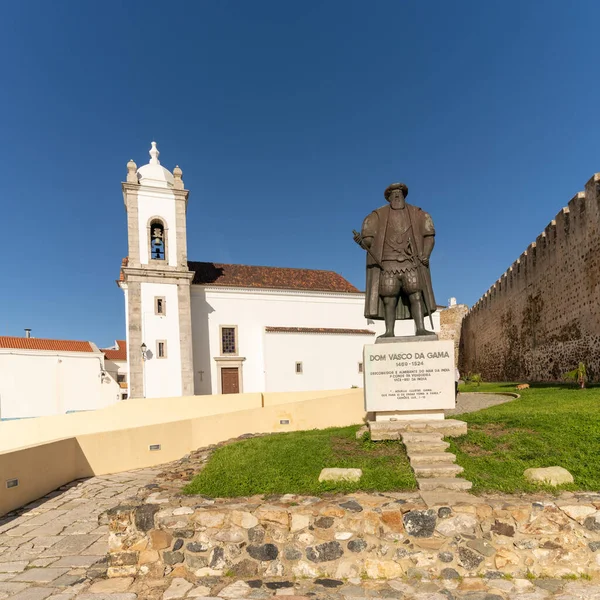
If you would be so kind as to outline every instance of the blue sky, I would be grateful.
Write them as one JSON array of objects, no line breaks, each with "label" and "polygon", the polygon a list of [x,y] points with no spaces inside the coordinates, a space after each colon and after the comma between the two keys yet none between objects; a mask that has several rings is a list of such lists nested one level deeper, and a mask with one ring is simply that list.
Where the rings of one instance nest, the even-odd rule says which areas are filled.
[{"label": "blue sky", "polygon": [[409,201],[430,211],[437,228],[437,242],[431,261],[435,294],[441,305],[452,295],[471,306],[516,258],[600,166],[598,146],[599,51],[595,27],[600,11],[598,2],[516,1],[308,1],[252,0],[92,2],[25,0],[0,7],[0,79],[0,155],[2,226],[0,335],[19,335],[29,326],[37,337],[90,339],[103,346],[124,335],[123,297],[115,283],[126,248],[126,222],[120,187],[129,159],[146,164],[151,140],[157,140],[163,166],[181,166],[186,187],[191,190],[188,212],[188,256],[193,260],[337,270],[358,287],[364,287],[364,253],[353,243],[351,232],[372,209],[384,204],[383,191],[389,183],[401,180],[410,186]]}]

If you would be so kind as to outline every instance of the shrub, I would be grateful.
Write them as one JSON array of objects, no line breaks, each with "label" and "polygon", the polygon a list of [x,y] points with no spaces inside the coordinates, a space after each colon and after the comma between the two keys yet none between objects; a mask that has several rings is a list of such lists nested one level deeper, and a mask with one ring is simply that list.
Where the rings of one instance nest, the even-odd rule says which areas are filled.
[{"label": "shrub", "polygon": [[586,367],[584,363],[580,362],[577,368],[571,371],[567,372],[563,374],[563,380],[577,385],[581,388],[585,388],[585,385],[588,380],[588,376]]}]

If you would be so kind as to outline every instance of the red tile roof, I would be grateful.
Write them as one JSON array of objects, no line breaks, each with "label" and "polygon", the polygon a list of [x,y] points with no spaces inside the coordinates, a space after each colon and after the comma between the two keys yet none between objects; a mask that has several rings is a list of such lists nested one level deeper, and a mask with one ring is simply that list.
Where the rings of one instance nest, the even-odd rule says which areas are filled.
[{"label": "red tile roof", "polygon": [[[188,268],[194,272],[193,284],[229,287],[258,288],[316,291],[321,291],[343,293],[361,293],[358,289],[340,275],[332,271],[277,267],[255,266],[189,261]],[[123,268],[128,266],[128,257],[122,260],[120,275],[118,282],[124,282]]]},{"label": "red tile roof", "polygon": [[127,348],[125,340],[116,340],[117,349],[101,349],[105,356],[105,358],[110,360],[125,361],[127,360]]},{"label": "red tile roof", "polygon": [[28,338],[20,337],[0,336],[0,348],[4,348],[32,350],[67,352],[95,352],[96,348],[92,346],[90,342],[84,341],[58,340],[38,338]]},{"label": "red tile roof", "polygon": [[353,335],[375,335],[375,332],[370,330],[364,329],[327,328],[316,328],[294,327],[275,327],[267,326],[265,329],[267,333],[307,333],[330,334]]},{"label": "red tile roof", "polygon": [[281,289],[336,292],[347,293],[361,293],[358,289],[340,275],[331,271],[276,267],[253,266],[189,261],[188,268],[195,273],[192,283],[198,285],[224,286],[233,287]]}]

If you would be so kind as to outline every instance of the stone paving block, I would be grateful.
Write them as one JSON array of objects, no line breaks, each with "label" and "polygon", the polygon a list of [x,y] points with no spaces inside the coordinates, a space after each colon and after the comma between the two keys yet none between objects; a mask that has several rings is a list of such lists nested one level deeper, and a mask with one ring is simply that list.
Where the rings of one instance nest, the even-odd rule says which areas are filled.
[{"label": "stone paving block", "polygon": [[97,542],[100,536],[94,535],[72,535],[70,536],[62,536],[61,540],[50,548],[41,554],[41,557],[62,556],[77,555],[81,553],[95,542]]},{"label": "stone paving block", "polygon": [[23,536],[9,537],[5,537],[0,540],[3,546],[10,548],[15,548],[19,547],[35,538],[29,535],[25,535]]},{"label": "stone paving block", "polygon": [[53,564],[53,567],[89,567],[98,562],[105,557],[98,555],[73,555],[71,556],[65,556],[61,558]]},{"label": "stone paving block", "polygon": [[10,594],[14,594],[19,592],[29,587],[27,583],[21,583],[8,581],[6,582],[0,582],[0,593]]},{"label": "stone paving block", "polygon": [[51,510],[45,513],[43,513],[27,521],[26,527],[39,526],[44,525],[50,522],[56,521],[60,517],[66,513],[66,511],[61,509],[56,510]]},{"label": "stone paving block", "polygon": [[48,588],[32,587],[18,593],[14,596],[10,596],[10,600],[43,600],[47,598],[56,591],[54,588]]},{"label": "stone paving block", "polygon": [[68,573],[61,576],[52,582],[53,587],[61,588],[70,587],[79,582],[83,582],[86,574],[79,574],[75,575]]},{"label": "stone paving block", "polygon": [[51,558],[47,558],[35,559],[30,562],[29,563],[29,567],[46,567],[48,566],[57,560],[57,557],[53,557]]},{"label": "stone paving block", "polygon": [[16,573],[24,571],[28,565],[28,561],[15,561],[13,562],[0,562],[0,573]]},{"label": "stone paving block", "polygon": [[38,528],[34,529],[29,534],[34,537],[53,536],[57,536],[61,533],[64,528],[62,524],[49,523]]},{"label": "stone paving block", "polygon": [[107,536],[102,536],[99,540],[84,550],[79,554],[83,555],[106,555],[108,552],[108,543]]},{"label": "stone paving block", "polygon": [[47,583],[51,582],[67,572],[68,568],[60,568],[49,567],[45,568],[35,568],[29,569],[15,576],[11,581],[34,582],[42,582]]},{"label": "stone paving block", "polygon": [[135,600],[139,597],[134,593],[113,593],[103,594],[105,593],[98,594],[84,593],[77,596],[77,600]]},{"label": "stone paving block", "polygon": [[34,548],[40,548],[45,549],[51,547],[62,539],[59,535],[55,535],[53,536],[41,536],[32,538],[31,542],[32,542]]},{"label": "stone paving block", "polygon": [[79,521],[68,526],[63,529],[61,535],[67,535],[88,534],[98,527],[96,519],[92,520],[86,521]]},{"label": "stone paving block", "polygon": [[89,593],[97,594],[102,593],[107,593],[125,592],[130,587],[133,582],[133,577],[122,577],[118,578],[114,578],[101,580],[94,583],[91,586],[88,590]]},{"label": "stone paving block", "polygon": [[28,533],[33,530],[36,529],[36,525],[20,525],[10,529],[3,534],[11,537],[20,537],[27,536]]}]

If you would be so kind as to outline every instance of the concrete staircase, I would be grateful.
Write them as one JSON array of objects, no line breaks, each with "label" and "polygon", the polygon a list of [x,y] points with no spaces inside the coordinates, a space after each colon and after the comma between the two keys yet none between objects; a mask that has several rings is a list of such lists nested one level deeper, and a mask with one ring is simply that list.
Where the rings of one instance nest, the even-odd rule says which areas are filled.
[{"label": "concrete staircase", "polygon": [[369,423],[372,440],[400,439],[405,445],[410,462],[416,477],[419,489],[423,491],[466,491],[472,487],[472,483],[457,476],[463,472],[463,468],[455,463],[456,458],[454,454],[446,451],[449,446],[447,442],[443,441],[443,436],[456,437],[467,433],[467,423],[452,419],[438,420],[422,420],[374,421]]}]

